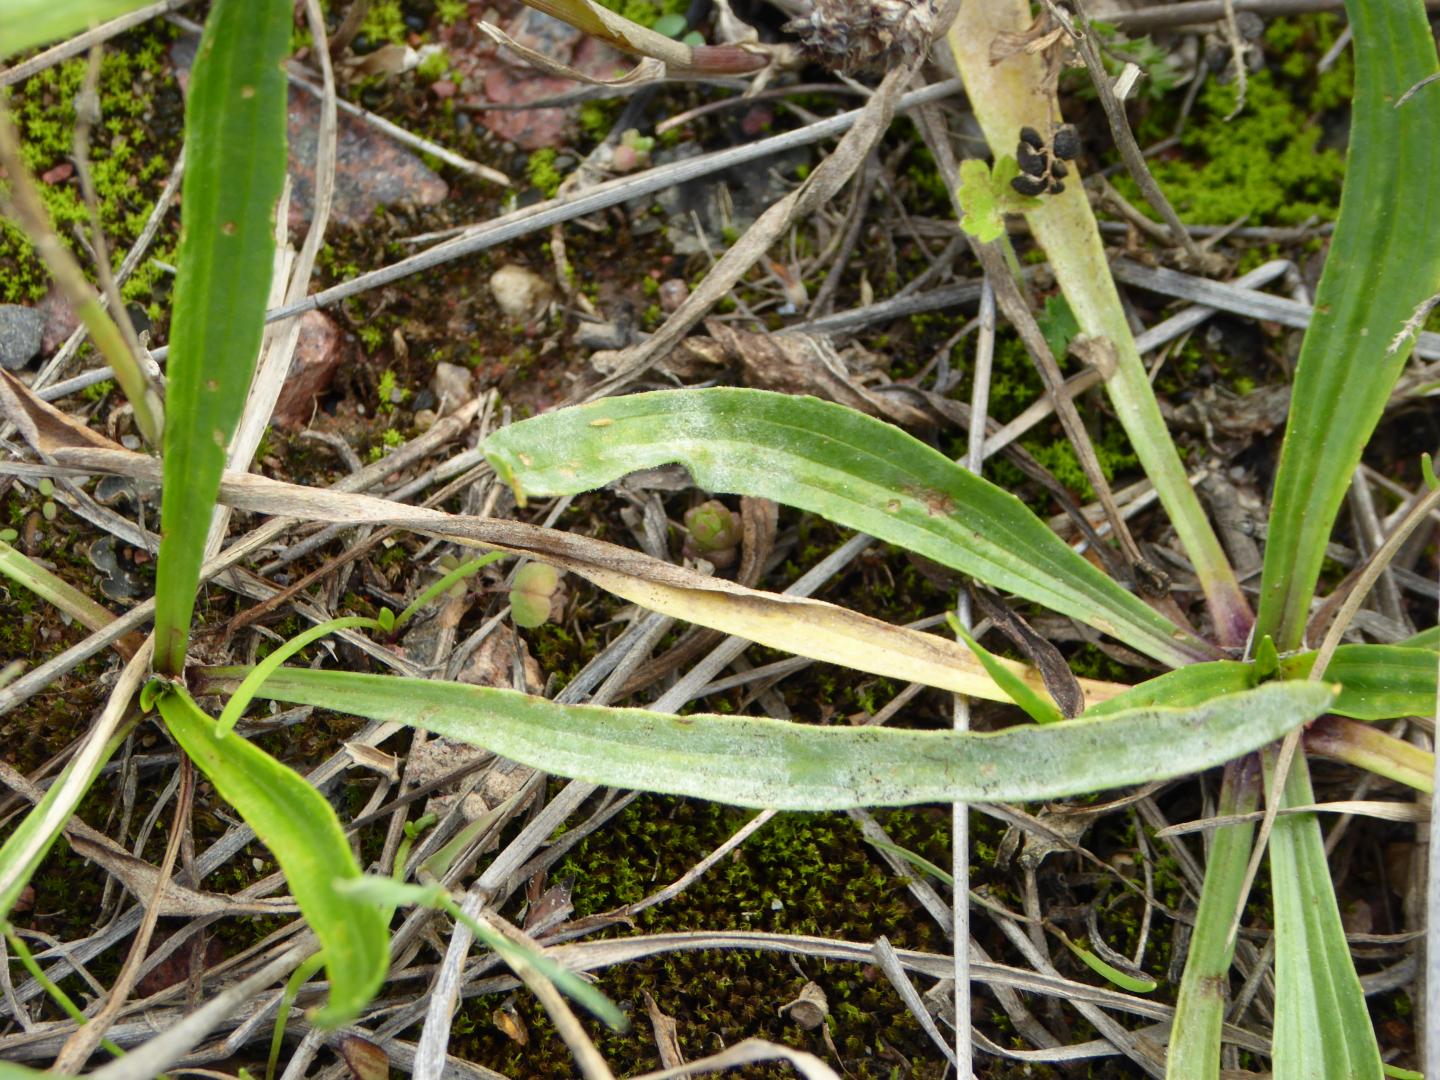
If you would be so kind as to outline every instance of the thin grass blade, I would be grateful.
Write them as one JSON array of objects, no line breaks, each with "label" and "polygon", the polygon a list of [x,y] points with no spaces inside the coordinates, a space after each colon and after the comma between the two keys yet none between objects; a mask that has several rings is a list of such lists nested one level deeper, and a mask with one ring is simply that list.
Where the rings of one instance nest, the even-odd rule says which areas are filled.
[{"label": "thin grass blade", "polygon": [[170,338],[160,546],[156,582],[156,665],[160,671],[176,675],[183,669],[201,562],[229,441],[243,409],[261,339],[274,250],[273,221],[286,166],[286,80],[280,64],[289,48],[293,11],[291,0],[217,0],[210,11],[195,63],[186,112],[187,163],[182,191],[183,223]]},{"label": "thin grass blade", "polygon": [[[466,742],[554,774],[617,787],[704,798],[743,806],[799,810],[834,810],[868,806],[961,801],[1021,802],[1090,792],[1184,774],[1232,759],[1319,715],[1334,697],[1331,688],[1312,682],[1275,683],[1184,710],[1145,709],[1096,720],[1083,719],[1014,727],[995,734],[886,728],[819,727],[764,718],[701,714],[678,716],[635,709],[570,706],[506,690],[439,681],[286,668],[267,679],[257,696],[409,725]],[[246,674],[245,668],[216,668],[201,678],[209,693]]]},{"label": "thin grass blade", "polygon": [[746,389],[715,388],[631,395],[550,413],[500,430],[485,442],[486,455],[519,496],[572,494],[592,489],[639,469],[680,461],[705,490],[763,497],[807,510],[916,552],[952,568],[1076,618],[1174,667],[1213,655],[1208,648],[1130,594],[1062,542],[1014,496],[966,470],[898,428],[848,408],[814,399]]}]

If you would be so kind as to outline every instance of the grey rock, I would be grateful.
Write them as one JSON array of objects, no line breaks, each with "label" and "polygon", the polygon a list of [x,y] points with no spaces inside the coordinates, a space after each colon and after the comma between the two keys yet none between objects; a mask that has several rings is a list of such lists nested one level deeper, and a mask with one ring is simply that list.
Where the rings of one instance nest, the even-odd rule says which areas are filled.
[{"label": "grey rock", "polygon": [[40,353],[46,322],[44,314],[35,309],[18,305],[0,304],[0,367],[10,371],[22,370]]},{"label": "grey rock", "polygon": [[489,280],[490,289],[497,304],[506,316],[527,321],[537,318],[544,313],[551,300],[553,292],[547,281],[529,269],[512,263],[503,265],[492,274]]},{"label": "grey rock", "polygon": [[475,395],[473,376],[468,368],[446,362],[440,362],[436,365],[430,384],[430,388],[439,403],[439,416],[445,416],[454,412],[469,402]]}]

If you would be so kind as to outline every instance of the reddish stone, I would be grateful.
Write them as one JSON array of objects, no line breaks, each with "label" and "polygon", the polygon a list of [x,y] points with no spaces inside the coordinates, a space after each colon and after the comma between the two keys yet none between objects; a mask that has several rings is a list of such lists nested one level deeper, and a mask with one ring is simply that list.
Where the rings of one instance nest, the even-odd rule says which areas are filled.
[{"label": "reddish stone", "polygon": [[311,311],[301,316],[301,327],[291,367],[277,401],[272,420],[277,425],[295,428],[304,426],[313,414],[317,397],[328,389],[337,370],[350,352],[345,334],[335,322],[320,311]]},{"label": "reddish stone", "polygon": [[[580,87],[579,83],[540,72],[508,50],[499,47],[462,21],[447,31],[445,45],[458,79],[461,102],[474,109],[483,109],[487,103],[522,104],[562,94]],[[629,66],[618,52],[560,21],[527,7],[514,12],[499,23],[506,34],[519,44],[597,78],[615,78]],[[559,146],[567,140],[579,105],[562,108],[510,111],[484,111],[476,114],[476,120],[493,133],[525,150]]]},{"label": "reddish stone", "polygon": [[[356,116],[341,112],[338,116],[335,189],[330,223],[352,227],[362,225],[370,219],[378,207],[399,204],[427,206],[439,204],[448,194],[448,186],[417,157]],[[292,185],[288,224],[292,231],[303,230],[312,214],[319,121],[319,100],[312,92],[292,85],[288,94],[287,131],[289,146],[289,169]],[[172,45],[171,55],[182,90],[186,89],[198,39],[185,34]]]},{"label": "reddish stone", "polygon": [[741,123],[742,132],[747,136],[753,138],[758,137],[766,131],[774,119],[773,111],[763,106],[754,106],[746,112]]},{"label": "reddish stone", "polygon": [[67,180],[75,174],[75,166],[69,162],[65,162],[51,168],[40,175],[40,180],[49,185],[57,184]]},{"label": "reddish stone", "polygon": [[[338,118],[335,184],[331,223],[351,227],[362,225],[370,219],[378,207],[399,204],[430,206],[442,202],[449,192],[446,183],[414,155],[354,116],[342,112]],[[308,224],[313,204],[316,154],[319,124],[319,102],[310,92],[291,87],[288,112],[289,168],[292,182],[289,228],[298,231]]]},{"label": "reddish stone", "polygon": [[45,357],[52,356],[70,336],[79,325],[79,320],[58,287],[52,286],[45,296],[36,306],[45,316],[46,320],[42,338],[41,355]]},{"label": "reddish stone", "polygon": [[438,97],[443,99],[453,97],[457,91],[457,86],[453,81],[446,79],[441,79],[431,84],[430,91]]}]

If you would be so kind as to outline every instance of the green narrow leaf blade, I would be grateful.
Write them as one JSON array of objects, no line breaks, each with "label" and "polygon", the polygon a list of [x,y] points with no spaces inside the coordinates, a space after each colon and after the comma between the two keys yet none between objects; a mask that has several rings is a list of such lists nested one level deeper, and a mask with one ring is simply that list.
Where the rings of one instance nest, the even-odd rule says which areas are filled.
[{"label": "green narrow leaf blade", "polygon": [[543,950],[530,948],[507,937],[490,926],[467,915],[439,885],[421,886],[398,881],[388,877],[369,875],[342,884],[341,891],[356,898],[392,907],[411,905],[441,910],[466,923],[477,939],[497,953],[512,967],[528,965],[615,1030],[626,1030],[629,1025],[624,1013],[598,989],[574,972],[550,958]]},{"label": "green narrow leaf blade", "polygon": [[1075,942],[1063,933],[1059,935],[1063,944],[1078,958],[1097,974],[1119,988],[1134,993],[1149,993],[1157,989],[1159,983],[1147,976],[1141,977],[1122,970]]},{"label": "green narrow leaf blade", "polygon": [[[1314,682],[1275,683],[1184,710],[1150,709],[1039,726],[1023,725],[994,734],[806,725],[764,718],[696,714],[683,717],[637,709],[569,706],[512,691],[439,681],[286,668],[267,679],[258,696],[405,724],[478,746],[551,773],[611,786],[704,798],[743,806],[799,810],[835,810],[866,806],[962,801],[1022,802],[1090,792],[1193,772],[1247,753],[1322,712],[1334,696],[1330,687]],[[208,691],[245,674],[245,668],[217,668],[204,678]]]},{"label": "green narrow leaf blade", "polygon": [[[1436,699],[1437,659],[1434,650],[1399,645],[1355,644],[1338,647],[1325,673],[1325,681],[1341,684],[1342,689],[1331,711],[1357,720],[1376,721],[1408,716],[1433,715]],[[1284,677],[1295,679],[1308,677],[1316,655],[1312,652],[1284,659],[1280,664]]]},{"label": "green narrow leaf blade", "polygon": [[314,1022],[333,1027],[355,1017],[381,986],[388,966],[388,922],[378,906],[343,895],[337,883],[360,879],[361,873],[331,804],[302,777],[238,735],[217,736],[217,725],[180,689],[160,695],[157,705],[169,731],[224,798],[235,808],[274,855],[305,918],[323,947],[331,998]]},{"label": "green narrow leaf blade", "polygon": [[162,534],[157,567],[155,632],[157,669],[172,675],[183,670],[201,562],[228,445],[244,406],[261,338],[274,254],[273,222],[286,166],[286,81],[280,64],[289,47],[293,7],[289,0],[217,0],[209,14],[196,58],[186,112],[187,163],[182,192],[183,222],[170,338],[161,519]]},{"label": "green narrow leaf blade", "polygon": [[[1227,1002],[1228,975],[1234,953],[1230,930],[1253,848],[1255,824],[1245,821],[1217,829],[1211,842],[1190,948],[1176,1004],[1176,1014],[1166,1058],[1167,1080],[1189,1080],[1218,1077],[1221,1060],[1221,1038]],[[1260,803],[1259,769],[1253,759],[1228,765],[1216,813],[1227,816],[1253,813]]]},{"label": "green narrow leaf blade", "polygon": [[1303,341],[1275,485],[1255,635],[1271,634],[1282,653],[1300,646],[1331,528],[1361,456],[1413,344],[1413,335],[1396,340],[1419,305],[1440,288],[1440,184],[1440,83],[1423,88],[1401,107],[1396,104],[1410,88],[1437,71],[1436,51],[1423,5],[1417,0],[1347,0],[1346,10],[1354,36],[1355,85],[1346,170],[1338,220],[1316,296],[1314,317]]},{"label": "green narrow leaf blade", "polygon": [[151,0],[6,0],[0,13],[0,60],[41,44],[66,38],[75,33],[145,6]]},{"label": "green narrow leaf blade", "polygon": [[[1276,1002],[1273,1034],[1272,1065],[1275,1080],[1310,1080],[1315,1077],[1378,1078],[1382,1075],[1380,1055],[1361,984],[1355,970],[1339,912],[1319,824],[1313,814],[1289,814],[1276,817],[1269,847],[1274,912]],[[1298,806],[1315,802],[1305,756],[1296,755],[1286,784],[1283,805]]]},{"label": "green narrow leaf blade", "polygon": [[960,625],[951,613],[947,618],[951,627],[1004,692],[1037,723],[1048,724],[1061,721],[1064,717],[1054,703],[1044,697],[1000,664],[997,659]]},{"label": "green narrow leaf blade", "polygon": [[[1326,672],[1326,680],[1341,687],[1329,711],[1341,716],[1370,722],[1433,712],[1437,677],[1435,652],[1425,647],[1406,645],[1355,644],[1338,647]],[[1188,707],[1223,694],[1235,693],[1258,684],[1255,666],[1237,661],[1218,661],[1190,666],[1155,677],[1087,709],[1085,716],[1097,717],[1131,709],[1155,706]],[[1281,659],[1279,669],[1282,679],[1304,679],[1312,668],[1316,654],[1311,652]]]},{"label": "green narrow leaf blade", "polygon": [[1252,665],[1237,661],[1216,661],[1184,667],[1145,681],[1104,701],[1091,706],[1083,713],[1087,717],[1099,717],[1139,708],[1164,707],[1176,708],[1191,707],[1220,696],[1241,692],[1257,685]]},{"label": "green narrow leaf blade", "polygon": [[850,528],[858,529],[1075,618],[1175,667],[1209,657],[1214,653],[1126,591],[1066,545],[1014,496],[964,469],[900,429],[853,410],[813,398],[744,389],[714,388],[629,395],[546,414],[497,431],[484,444],[488,459],[521,496],[572,494],[592,489],[639,469],[680,461],[706,490],[764,497],[813,512]]}]

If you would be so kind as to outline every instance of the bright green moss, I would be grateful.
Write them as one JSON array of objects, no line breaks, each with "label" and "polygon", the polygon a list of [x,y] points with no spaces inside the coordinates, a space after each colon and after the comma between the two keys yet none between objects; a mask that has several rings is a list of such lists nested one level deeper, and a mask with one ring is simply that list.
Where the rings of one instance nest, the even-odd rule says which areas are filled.
[{"label": "bright green moss", "polygon": [[[1276,59],[1275,66],[1249,76],[1244,110],[1227,122],[1236,102],[1237,86],[1210,79],[1202,91],[1181,140],[1182,158],[1152,161],[1152,172],[1184,221],[1198,223],[1228,223],[1248,214],[1250,225],[1294,225],[1313,217],[1334,220],[1345,166],[1342,152],[1322,145],[1324,114],[1343,106],[1350,96],[1353,77],[1348,51],[1326,73],[1316,74],[1316,57],[1333,43],[1337,21],[1331,17],[1302,20],[1276,20],[1267,32],[1267,52]],[[1116,185],[1138,206],[1145,207],[1129,177],[1120,176]]]},{"label": "bright green moss", "polygon": [[[102,121],[92,132],[90,158],[103,227],[115,262],[140,234],[179,143],[178,110],[173,131],[155,118],[160,95],[179,93],[166,71],[164,52],[174,32],[159,22],[128,39],[126,47],[106,49],[100,75]],[[36,177],[72,160],[75,119],[74,101],[84,82],[87,60],[82,57],[43,71],[24,82],[10,101],[20,135],[23,161]],[[45,295],[50,279],[21,231],[11,222],[0,220],[0,302],[34,301]],[[74,177],[36,184],[56,232],[87,266],[90,257],[75,242],[76,226],[89,230],[90,217]],[[149,261],[141,265],[122,291],[127,300],[149,300],[162,272]],[[154,258],[173,263],[172,241],[162,236],[151,251]]]},{"label": "bright green moss", "polygon": [[687,0],[599,0],[603,6],[643,26],[652,27],[662,15],[684,15],[688,5]]},{"label": "bright green moss", "polygon": [[406,40],[409,30],[403,20],[402,6],[399,0],[378,0],[372,3],[362,24],[361,33],[373,44],[378,45],[386,43],[402,43]]},{"label": "bright green moss", "polygon": [[443,49],[426,57],[415,69],[416,78],[426,83],[433,83],[447,76],[450,69],[450,57]]},{"label": "bright green moss", "polygon": [[556,167],[557,151],[552,148],[542,148],[532,152],[527,162],[527,174],[532,184],[548,198],[554,198],[563,179],[563,175]]}]

